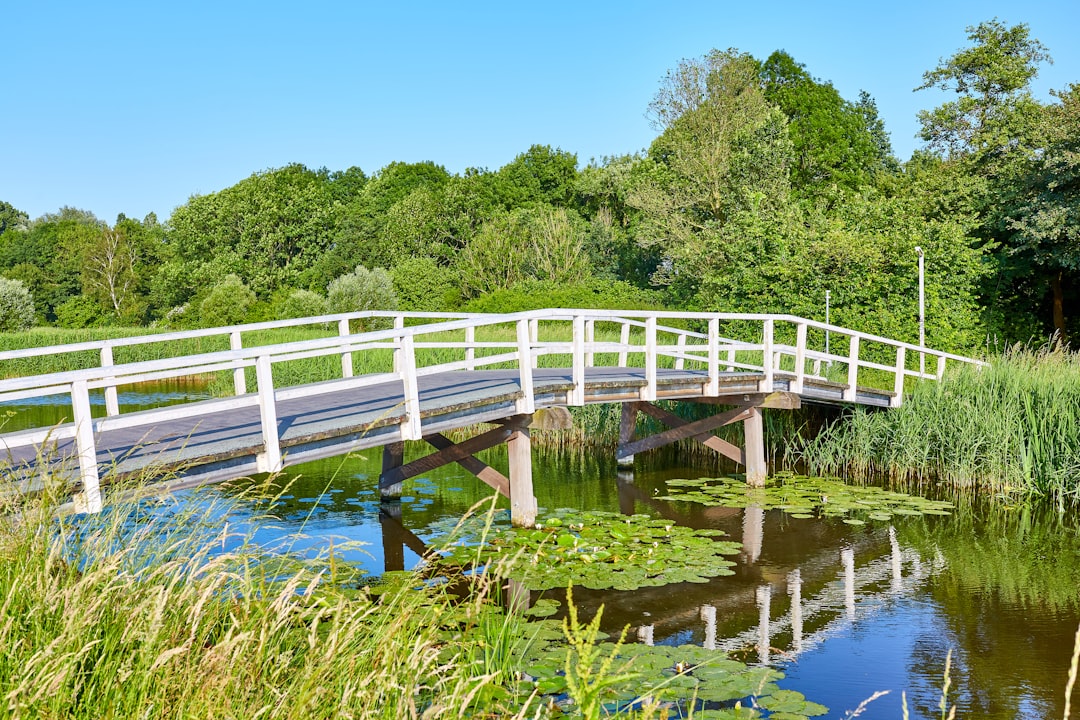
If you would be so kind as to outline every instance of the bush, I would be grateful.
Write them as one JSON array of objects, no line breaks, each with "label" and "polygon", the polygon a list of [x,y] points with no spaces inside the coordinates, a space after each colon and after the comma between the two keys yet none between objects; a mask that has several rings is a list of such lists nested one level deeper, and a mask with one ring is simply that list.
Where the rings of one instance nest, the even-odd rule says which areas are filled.
[{"label": "bush", "polygon": [[273,319],[287,319],[317,316],[327,314],[328,305],[325,297],[308,290],[300,289],[291,291],[280,304],[276,304],[273,314]]},{"label": "bush", "polygon": [[206,327],[228,326],[244,322],[249,311],[256,301],[255,293],[246,286],[239,276],[230,274],[224,277],[199,304],[199,319],[201,324]]},{"label": "bush", "polygon": [[411,257],[403,261],[390,270],[395,292],[400,301],[400,308],[407,310],[425,312],[435,312],[452,310],[460,305],[461,297],[454,271],[449,268],[439,266],[432,257]]},{"label": "bush", "polygon": [[370,270],[358,265],[355,271],[339,277],[328,283],[327,302],[329,311],[333,313],[342,313],[369,310],[395,310],[398,306],[398,301],[390,274],[385,269],[377,268]]},{"label": "bush", "polygon": [[107,323],[107,319],[100,304],[88,297],[81,295],[70,298],[56,307],[57,325],[64,328],[77,329],[99,327]]},{"label": "bush", "polygon": [[464,309],[470,312],[499,313],[508,313],[547,308],[647,310],[658,310],[663,309],[659,293],[643,290],[623,281],[592,280],[572,285],[564,285],[547,282],[526,282],[505,290],[500,290],[477,298],[467,303]]},{"label": "bush", "polygon": [[33,325],[35,314],[33,297],[22,281],[0,277],[0,331],[5,332],[24,330],[29,328]]}]

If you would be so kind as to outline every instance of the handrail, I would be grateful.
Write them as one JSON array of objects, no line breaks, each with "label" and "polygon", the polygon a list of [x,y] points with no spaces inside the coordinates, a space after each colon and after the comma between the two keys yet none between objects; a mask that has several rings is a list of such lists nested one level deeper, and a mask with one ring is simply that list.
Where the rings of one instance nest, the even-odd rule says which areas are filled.
[{"label": "handrail", "polygon": [[[55,430],[52,437],[75,437],[88,508],[100,507],[94,433],[113,425],[120,411],[115,388],[132,383],[220,371],[234,372],[234,395],[247,397],[246,368],[256,368],[256,394],[241,404],[259,406],[264,448],[257,461],[261,471],[274,472],[283,467],[275,412],[284,392],[273,385],[272,364],[311,357],[341,355],[341,378],[353,378],[353,353],[392,349],[394,372],[378,376],[402,381],[404,409],[400,427],[400,439],[419,439],[422,435],[417,377],[453,370],[468,370],[500,363],[516,364],[522,393],[515,410],[520,413],[534,412],[533,371],[541,355],[570,355],[572,382],[569,404],[584,405],[586,368],[594,366],[599,354],[616,355],[620,368],[629,366],[629,355],[641,356],[645,379],[640,398],[649,402],[657,397],[659,358],[669,358],[677,371],[690,361],[707,369],[706,395],[718,396],[720,373],[739,370],[760,373],[759,391],[772,392],[778,377],[787,379],[789,391],[802,394],[807,379],[820,379],[821,362],[848,365],[843,400],[857,401],[859,369],[872,369],[893,374],[892,406],[901,404],[905,378],[941,379],[948,361],[987,365],[981,361],[793,316],[752,313],[698,313],[673,311],[573,310],[558,309],[499,314],[366,311],[199,330],[0,352],[0,360],[91,350],[101,351],[101,366],[0,380],[0,403],[66,392],[71,396],[74,427]],[[114,347],[228,335],[231,349],[178,357],[113,364]],[[338,323],[338,335],[316,339],[243,347],[242,333],[277,328]],[[807,345],[810,328],[850,338],[848,355],[825,353]],[[464,350],[464,359],[418,367],[417,351],[432,348]],[[722,322],[761,323],[761,334],[748,341],[719,336]],[[877,343],[893,348],[897,356],[893,366],[860,358],[861,343]],[[477,328],[514,325],[513,338],[502,342],[476,341]],[[907,352],[938,358],[935,374],[906,368]],[[570,324],[570,340],[540,340],[539,324]],[[393,319],[393,328],[351,333],[350,322],[378,318]],[[3,436],[8,448],[41,442],[41,429]],[[91,418],[89,390],[105,390],[107,418]],[[689,320],[707,325],[707,333],[659,324],[659,320]],[[619,340],[596,339],[597,322],[619,325]],[[795,345],[776,342],[777,324],[795,325]],[[327,391],[316,384],[288,388],[287,397],[303,397]],[[198,413],[189,408],[154,412],[162,421]],[[423,340],[424,336],[463,332],[465,340]],[[348,381],[358,387],[374,380],[367,376]],[[505,351],[477,357],[476,349]],[[407,319],[438,321],[405,326]],[[792,370],[784,368],[784,358],[791,359]]]}]

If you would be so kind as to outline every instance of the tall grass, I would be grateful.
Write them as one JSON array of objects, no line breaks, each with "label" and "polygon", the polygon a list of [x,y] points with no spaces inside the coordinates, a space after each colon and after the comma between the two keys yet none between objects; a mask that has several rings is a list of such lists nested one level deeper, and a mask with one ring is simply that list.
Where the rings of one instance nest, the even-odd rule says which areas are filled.
[{"label": "tall grass", "polygon": [[[523,716],[528,707],[504,707],[483,689],[503,680],[477,659],[476,632],[449,646],[441,634],[453,600],[444,586],[423,587],[419,576],[377,597],[342,583],[345,567],[331,555],[312,560],[258,547],[228,531],[230,506],[223,500],[172,505],[170,500],[114,505],[101,515],[56,519],[50,504],[43,497],[4,508],[0,520],[0,647],[0,714],[15,718],[191,717],[206,718],[456,718],[473,714],[481,697],[485,708],[510,717]],[[473,580],[475,608],[487,600],[494,585],[481,577]],[[464,624],[474,623],[473,603],[455,607]],[[505,646],[513,629],[496,628]]]},{"label": "tall grass", "polygon": [[803,461],[815,471],[871,476],[884,474],[893,478],[909,480],[937,479],[960,486],[976,486],[1002,493],[1016,493],[1053,498],[1059,502],[1080,499],[1080,356],[1055,345],[1035,350],[1017,347],[994,359],[989,369],[959,368],[939,383],[919,383],[901,407],[884,413],[858,409],[830,424],[821,434],[793,449],[791,457]]}]

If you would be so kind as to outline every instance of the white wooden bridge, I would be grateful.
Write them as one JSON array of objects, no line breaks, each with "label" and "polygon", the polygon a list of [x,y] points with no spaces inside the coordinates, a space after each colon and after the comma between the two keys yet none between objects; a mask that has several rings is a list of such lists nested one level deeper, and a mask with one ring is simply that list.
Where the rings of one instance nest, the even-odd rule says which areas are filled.
[{"label": "white wooden bridge", "polygon": [[[74,510],[99,511],[105,483],[155,472],[167,489],[280,470],[286,466],[372,447],[384,447],[380,487],[387,496],[399,492],[401,481],[455,461],[510,498],[514,523],[531,525],[537,512],[532,489],[529,429],[538,410],[598,403],[623,404],[618,458],[632,462],[633,454],[692,438],[744,465],[748,482],[763,482],[766,473],[761,408],[797,408],[802,401],[894,407],[902,403],[905,381],[941,379],[949,363],[980,363],[972,359],[787,315],[553,309],[500,315],[427,313],[362,312],[0,352],[0,404],[58,395],[70,400],[70,422],[0,434],[0,461],[8,488],[39,489],[46,475],[72,483]],[[117,388],[182,377],[206,377],[222,371],[233,374],[233,395],[122,414]],[[161,356],[197,338],[227,342],[231,349],[117,364],[113,357],[131,346],[152,346]],[[274,379],[286,366],[322,357],[340,358],[336,377],[284,387]],[[42,375],[18,376],[19,361],[37,357],[89,352],[93,366]],[[653,403],[667,398],[732,407],[702,420],[687,423]],[[509,477],[477,460],[475,452],[506,441],[510,459]],[[280,328],[300,328],[325,337],[277,344],[251,344]],[[635,438],[637,412],[649,414],[671,428],[648,438]],[[403,465],[402,442],[423,439],[436,449],[431,455]],[[746,447],[740,448],[712,435],[712,429],[743,421]],[[456,444],[444,434],[483,423],[497,426]],[[92,416],[91,393],[104,394],[105,417]],[[378,323],[388,329],[354,331]],[[254,370],[254,393],[248,387],[250,369]]]}]

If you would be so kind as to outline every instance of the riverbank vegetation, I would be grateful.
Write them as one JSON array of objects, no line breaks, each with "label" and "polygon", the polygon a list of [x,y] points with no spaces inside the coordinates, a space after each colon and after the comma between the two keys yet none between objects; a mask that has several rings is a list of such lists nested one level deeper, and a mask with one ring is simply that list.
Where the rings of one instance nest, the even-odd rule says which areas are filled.
[{"label": "riverbank vegetation", "polygon": [[992,337],[1012,341],[1075,332],[1077,288],[1076,148],[1080,138],[1077,87],[1062,88],[1048,103],[1035,99],[1030,84],[1050,54],[1026,28],[994,20],[969,28],[970,44],[925,73],[921,88],[944,88],[956,97],[920,114],[924,147],[906,162],[893,156],[885,124],[869,94],[849,99],[782,50],[760,59],[731,48],[680,62],[666,75],[648,109],[658,134],[647,151],[580,162],[574,152],[537,143],[503,167],[451,174],[434,162],[392,163],[374,173],[289,166],[261,171],[221,191],[193,196],[166,219],[118,217],[112,224],[74,207],[33,219],[4,202],[0,209],[0,331],[21,328],[30,322],[72,328],[103,326],[194,327],[367,308],[511,310],[552,305],[784,312],[823,320],[825,291],[831,292],[831,318],[835,323],[904,340],[917,340],[917,245],[926,255],[927,343],[970,354]]},{"label": "riverbank vegetation", "polygon": [[1035,350],[1018,347],[994,359],[990,368],[960,368],[939,383],[922,383],[915,387],[902,406],[884,413],[855,408],[792,451],[792,455],[815,471],[916,481],[938,480],[963,487],[977,485],[1007,496],[1015,493],[1051,498],[1059,502],[1080,500],[1080,393],[1080,356],[1055,344]]}]

